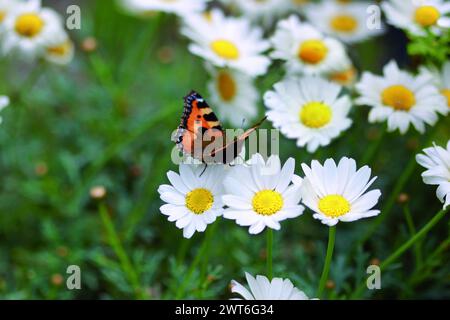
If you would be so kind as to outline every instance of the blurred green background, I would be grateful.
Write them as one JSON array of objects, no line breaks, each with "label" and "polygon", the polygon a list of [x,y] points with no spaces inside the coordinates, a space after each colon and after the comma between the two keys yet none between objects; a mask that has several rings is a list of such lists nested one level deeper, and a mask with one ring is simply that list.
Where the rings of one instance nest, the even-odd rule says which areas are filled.
[{"label": "blurred green background", "polygon": [[[208,79],[201,60],[188,52],[186,39],[179,34],[179,22],[175,17],[161,14],[143,20],[122,14],[113,1],[76,1],[82,9],[82,29],[70,32],[77,46],[75,59],[66,69],[42,63],[27,64],[14,58],[3,58],[0,63],[0,93],[10,95],[11,105],[2,112],[3,122],[0,128],[0,299],[97,299],[138,298],[169,299],[177,297],[181,284],[186,286],[181,298],[230,298],[229,283],[232,279],[242,282],[245,271],[257,274],[265,273],[265,239],[263,235],[253,236],[233,222],[220,219],[215,223],[211,246],[199,253],[210,258],[202,260],[189,272],[205,235],[197,233],[191,240],[184,239],[181,232],[158,211],[161,203],[156,189],[160,184],[167,183],[166,171],[178,169],[169,159],[173,145],[169,135],[177,127],[182,111],[182,97],[192,88],[207,96],[206,83]],[[410,236],[403,212],[405,207],[410,209],[416,226],[421,227],[441,206],[435,195],[435,187],[423,185],[419,166],[410,166],[412,171],[400,191],[409,194],[410,202],[402,205],[395,202],[387,218],[364,245],[355,245],[372,224],[370,220],[338,225],[336,248],[326,293],[328,298],[348,298],[366,275],[366,266],[386,257]],[[295,157],[297,173],[301,175],[300,163],[344,156],[354,157],[360,166],[369,162],[378,178],[374,186],[382,190],[381,208],[393,191],[401,173],[416,153],[433,141],[442,145],[448,141],[450,120],[444,117],[423,136],[411,131],[406,135],[386,134],[381,141],[377,138],[385,129],[382,125],[368,125],[366,108],[354,107],[351,115],[355,125],[329,146],[311,155],[297,148],[294,141],[282,138],[280,150],[282,160]],[[412,249],[382,274],[382,289],[362,296],[380,299],[395,298],[450,298],[449,219],[444,219],[420,244],[424,264],[418,265]],[[275,232],[274,275],[291,279],[296,286],[312,296],[317,285],[324,259],[328,228],[313,219],[308,211],[299,218],[283,222],[281,232]],[[379,73],[382,66],[393,56],[405,67],[415,68],[415,61],[407,57],[404,36],[398,31],[391,30],[385,35],[348,49],[357,66]],[[67,290],[66,285],[66,267],[80,265],[82,290]],[[257,81],[261,95],[283,76],[276,62],[268,74]],[[91,187],[104,186],[108,195],[103,199],[108,212],[101,217],[99,203],[90,196]],[[63,14],[70,1],[42,1]],[[87,36],[97,40],[97,50],[87,53],[82,47]],[[264,106],[260,103],[260,115],[264,114]]]}]

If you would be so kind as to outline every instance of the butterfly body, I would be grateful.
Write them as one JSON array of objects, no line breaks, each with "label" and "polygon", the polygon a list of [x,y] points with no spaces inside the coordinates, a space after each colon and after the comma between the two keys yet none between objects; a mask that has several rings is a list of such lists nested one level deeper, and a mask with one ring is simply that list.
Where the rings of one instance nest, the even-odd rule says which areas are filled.
[{"label": "butterfly body", "polygon": [[227,164],[231,162],[240,154],[245,141],[257,128],[265,119],[263,119],[256,125],[230,141],[227,137],[217,117],[202,96],[195,91],[191,91],[188,95],[184,97],[184,109],[180,124],[175,139],[177,145],[182,152],[191,156],[196,159],[201,161],[206,164],[215,163]]}]

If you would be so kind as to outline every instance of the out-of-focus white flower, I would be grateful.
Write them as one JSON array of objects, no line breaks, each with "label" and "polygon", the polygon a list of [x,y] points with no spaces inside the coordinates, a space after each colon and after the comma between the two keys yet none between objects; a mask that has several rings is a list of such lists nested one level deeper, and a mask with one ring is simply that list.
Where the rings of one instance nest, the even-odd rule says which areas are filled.
[{"label": "out-of-focus white flower", "polygon": [[61,30],[48,44],[45,50],[44,58],[48,61],[60,65],[66,65],[71,62],[74,56],[74,47],[73,43],[69,37],[65,30]]},{"label": "out-of-focus white flower", "polygon": [[348,116],[351,106],[351,101],[348,95],[339,96],[343,88],[338,85],[319,77],[310,76],[301,78],[295,77],[288,78],[274,85],[274,91],[267,92],[264,96],[265,105],[270,109],[267,112],[268,119],[273,122],[274,127],[279,129],[287,137],[293,139],[297,139],[297,146],[302,147],[307,146],[308,152],[315,152],[319,146],[326,146],[342,132],[346,130],[351,126],[352,122]]},{"label": "out-of-focus white flower", "polygon": [[386,15],[388,23],[417,35],[425,35],[424,29],[429,27],[432,32],[439,34],[443,31],[441,30],[450,28],[450,17],[447,16],[450,12],[450,2],[442,0],[390,0],[382,2],[382,6],[383,10]]},{"label": "out-of-focus white flower", "polygon": [[267,277],[261,275],[257,275],[256,278],[246,272],[245,275],[250,290],[234,280],[231,281],[231,292],[238,294],[245,300],[309,300],[305,293],[295,287],[289,279],[273,278],[270,282]]},{"label": "out-of-focus white flower", "polygon": [[147,15],[152,12],[156,12],[158,11],[176,14],[182,16],[188,15],[196,13],[200,13],[206,9],[206,5],[209,0],[141,0],[118,0],[121,7],[132,14],[143,16]]},{"label": "out-of-focus white flower", "polygon": [[420,70],[422,73],[426,73],[430,74],[433,78],[435,84],[438,88],[439,89],[441,94],[445,97],[447,102],[447,105],[450,109],[450,61],[447,61],[442,68],[442,70],[438,70],[437,68],[429,68],[421,67]]},{"label": "out-of-focus white flower", "polygon": [[189,49],[192,53],[201,57],[216,66],[222,68],[226,67],[240,71],[250,76],[257,76],[265,74],[271,62],[263,53],[270,47],[269,42],[263,39],[263,32],[260,28],[251,26],[250,22],[244,18],[227,17],[219,10],[213,10],[209,13],[211,18],[209,21],[205,19],[200,15],[194,15],[185,19],[185,25],[181,30],[193,43],[189,45]]},{"label": "out-of-focus white flower", "polygon": [[306,16],[310,22],[323,32],[338,38],[342,41],[348,43],[353,43],[363,41],[371,37],[378,35],[383,32],[382,26],[380,22],[380,28],[375,28],[367,24],[368,18],[367,9],[374,3],[368,2],[350,2],[346,5],[333,1],[324,1],[320,3],[308,5],[305,10]]},{"label": "out-of-focus white flower", "polygon": [[305,164],[301,164],[305,175],[301,188],[302,192],[303,203],[316,213],[312,216],[328,226],[334,226],[340,221],[349,222],[378,215],[381,211],[371,209],[376,205],[381,194],[380,190],[365,191],[371,186],[377,177],[370,179],[371,174],[371,170],[367,165],[356,171],[356,164],[355,160],[343,157],[337,166],[333,159],[327,159],[323,166],[317,161],[313,160],[310,167]]},{"label": "out-of-focus white flower", "polygon": [[241,126],[244,120],[250,121],[256,117],[257,113],[257,104],[259,97],[259,93],[255,87],[253,78],[240,72],[230,69],[217,69],[208,64],[206,68],[212,77],[208,87],[211,97],[211,103],[216,109],[216,111],[222,121],[228,120],[233,126],[237,127]]},{"label": "out-of-focus white flower", "polygon": [[160,208],[162,214],[167,215],[170,222],[175,222],[177,227],[183,230],[183,236],[190,239],[195,232],[204,232],[208,224],[213,223],[217,217],[222,215],[223,211],[223,203],[221,197],[223,193],[223,188],[222,184],[225,173],[224,167],[221,165],[208,166],[203,173],[204,165],[194,165],[180,164],[178,174],[170,170],[167,175],[171,185],[161,185],[158,189],[161,199],[167,203]]},{"label": "out-of-focus white flower", "polygon": [[334,82],[345,87],[353,87],[357,79],[358,75],[358,71],[350,61],[342,63],[343,64],[339,66],[336,66],[336,70],[334,70],[326,74],[326,78],[333,82]]},{"label": "out-of-focus white flower", "polygon": [[383,76],[378,76],[368,72],[364,72],[361,81],[355,85],[361,96],[355,101],[361,105],[367,105],[371,107],[369,118],[369,122],[380,122],[387,121],[389,132],[398,129],[402,135],[407,132],[411,123],[422,134],[425,130],[425,124],[434,125],[438,119],[437,113],[447,114],[449,109],[444,98],[433,83],[433,77],[429,74],[422,73],[416,76],[404,71],[401,71],[395,61],[391,61],[383,68]]},{"label": "out-of-focus white flower", "polygon": [[300,73],[309,75],[314,74],[325,74],[335,70],[336,65],[340,65],[344,60],[348,59],[344,47],[338,40],[325,36],[314,27],[308,23],[301,23],[297,16],[292,15],[288,18],[279,22],[274,35],[271,39],[273,50],[271,57],[275,59],[280,59],[286,62],[286,68],[289,73]]},{"label": "out-of-focus white flower", "polygon": [[[9,105],[10,101],[9,102],[9,97],[5,96],[0,96],[0,112],[6,107]],[[2,118],[0,115],[0,125],[2,122]]]},{"label": "out-of-focus white flower", "polygon": [[246,0],[245,1],[239,0],[232,0],[228,1],[239,10],[242,14],[244,16],[255,22],[261,22],[265,25],[271,25],[276,19],[285,14],[288,13],[291,8],[291,0]]},{"label": "out-of-focus white flower", "polygon": [[225,194],[222,198],[224,203],[228,208],[224,211],[224,218],[235,220],[238,225],[243,226],[249,226],[249,234],[257,234],[261,232],[267,227],[277,230],[281,229],[280,222],[286,219],[298,217],[303,213],[304,207],[298,203],[301,201],[299,186],[295,184],[291,184],[294,178],[295,161],[290,157],[282,168],[279,156],[273,155],[266,162],[260,154],[256,154],[251,158],[249,166],[241,165],[234,167],[227,176],[224,182],[225,188]]},{"label": "out-of-focus white flower", "polygon": [[28,0],[30,1],[18,3],[6,17],[2,25],[3,30],[2,34],[1,49],[4,54],[11,54],[16,53],[22,56],[30,59],[42,56],[47,46],[61,30],[62,26],[62,21],[60,17],[54,10],[46,8],[42,8],[40,0]]},{"label": "out-of-focus white flower", "polygon": [[438,185],[436,193],[439,200],[444,203],[444,210],[450,203],[450,140],[448,140],[446,149],[442,147],[434,145],[434,147],[427,148],[423,150],[424,154],[420,154],[416,156],[416,159],[419,164],[427,169],[427,170],[422,173],[423,182],[430,185]]},{"label": "out-of-focus white flower", "polygon": [[[20,2],[16,0],[0,0],[0,27],[8,15],[15,7]],[[1,29],[0,31],[1,33]]]}]

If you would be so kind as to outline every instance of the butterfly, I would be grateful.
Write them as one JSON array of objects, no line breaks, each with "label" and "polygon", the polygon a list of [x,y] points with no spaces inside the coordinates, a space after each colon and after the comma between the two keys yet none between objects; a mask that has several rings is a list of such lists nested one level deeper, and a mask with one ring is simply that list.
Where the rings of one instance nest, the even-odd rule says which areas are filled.
[{"label": "butterfly", "polygon": [[266,116],[256,124],[242,134],[229,141],[218,119],[204,98],[198,93],[192,90],[188,95],[184,97],[184,109],[180,124],[174,139],[175,143],[181,151],[206,164],[229,164],[239,155],[246,140],[266,119]]}]

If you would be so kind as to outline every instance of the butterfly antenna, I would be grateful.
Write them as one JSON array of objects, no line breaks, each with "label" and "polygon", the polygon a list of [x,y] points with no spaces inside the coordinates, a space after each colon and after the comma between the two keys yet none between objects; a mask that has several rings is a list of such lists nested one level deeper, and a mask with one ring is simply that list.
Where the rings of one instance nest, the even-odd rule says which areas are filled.
[{"label": "butterfly antenna", "polygon": [[203,175],[206,170],[206,169],[208,165],[206,162],[204,168],[199,176],[200,177]]},{"label": "butterfly antenna", "polygon": [[257,127],[261,125],[267,118],[267,116],[263,117],[262,119],[252,126],[253,127]]}]

